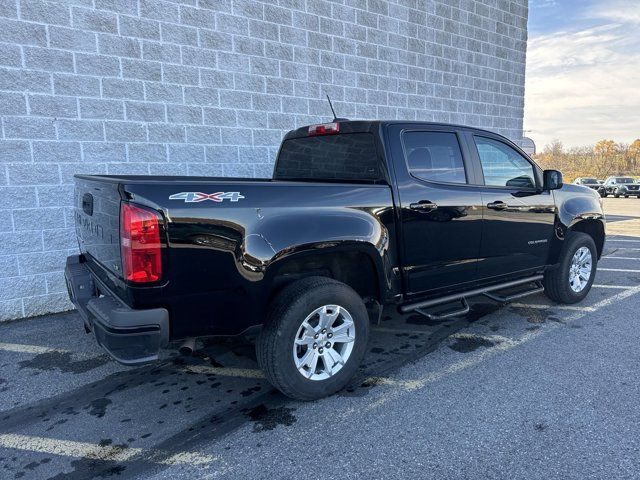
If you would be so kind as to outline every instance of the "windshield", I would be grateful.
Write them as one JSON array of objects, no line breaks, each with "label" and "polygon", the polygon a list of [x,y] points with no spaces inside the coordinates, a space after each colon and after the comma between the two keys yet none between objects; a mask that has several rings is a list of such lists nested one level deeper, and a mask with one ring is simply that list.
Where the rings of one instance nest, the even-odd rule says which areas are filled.
[{"label": "windshield", "polygon": [[289,139],[283,143],[279,154],[274,173],[274,179],[281,180],[300,180],[309,179],[314,180],[373,181],[382,179],[380,164],[376,149],[374,136],[369,133],[342,134],[306,137]]},{"label": "windshield", "polygon": [[634,183],[634,182],[633,178],[627,177],[619,177],[615,179],[615,182],[621,184],[625,184]]},{"label": "windshield", "polygon": [[593,178],[583,178],[582,181],[582,183],[587,184],[596,184],[598,183],[597,179]]}]

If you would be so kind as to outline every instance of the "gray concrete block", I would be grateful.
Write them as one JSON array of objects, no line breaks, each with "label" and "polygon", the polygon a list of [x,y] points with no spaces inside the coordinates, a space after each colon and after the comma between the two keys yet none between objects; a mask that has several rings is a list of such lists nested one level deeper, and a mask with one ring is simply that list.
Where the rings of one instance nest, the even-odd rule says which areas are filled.
[{"label": "gray concrete block", "polygon": [[166,120],[165,115],[165,104],[148,102],[134,102],[129,101],[125,102],[126,114],[126,120],[149,122],[163,122]]},{"label": "gray concrete block", "polygon": [[17,45],[4,44],[0,44],[0,65],[7,66],[18,67],[22,65],[22,55],[21,48]]},{"label": "gray concrete block", "polygon": [[74,71],[73,56],[71,52],[34,47],[24,47],[24,59],[26,67],[31,69],[52,71],[65,72],[70,72]]},{"label": "gray concrete block", "polygon": [[25,115],[27,111],[26,106],[26,96],[20,93],[0,92],[0,115]]},{"label": "gray concrete block", "polygon": [[12,299],[38,295],[46,293],[46,286],[44,277],[40,276],[30,276],[4,278],[0,279],[0,300],[4,301]]},{"label": "gray concrete block", "polygon": [[53,77],[54,93],[57,95],[78,96],[87,97],[100,97],[100,81],[98,77],[82,76],[74,74],[54,74]]},{"label": "gray concrete block", "polygon": [[77,100],[72,97],[68,97],[44,95],[29,95],[28,98],[30,113],[31,115],[61,118],[76,118],[78,114]]},{"label": "gray concrete block", "polygon": [[107,141],[126,142],[146,142],[147,140],[146,126],[142,123],[132,122],[127,122],[105,121],[105,137]]},{"label": "gray concrete block", "polygon": [[9,164],[7,166],[9,185],[48,185],[60,183],[60,175],[58,166],[54,165],[55,166],[40,164],[36,165],[28,164]]},{"label": "gray concrete block", "polygon": [[58,3],[47,2],[39,0],[20,0],[20,17],[25,20],[53,25],[70,25],[70,11],[69,7]]},{"label": "gray concrete block", "polygon": [[144,95],[143,82],[136,80],[124,80],[109,78],[102,79],[102,89],[103,97],[107,98],[128,99],[137,99],[141,100],[144,99]]},{"label": "gray concrete block", "polygon": [[137,1],[131,0],[95,0],[95,5],[96,9],[102,10],[106,10],[122,14],[137,15],[138,9]]},{"label": "gray concrete block", "polygon": [[128,146],[129,158],[129,162],[141,162],[145,163],[166,162],[167,160],[167,149],[165,145],[161,144],[132,144]]},{"label": "gray concrete block", "polygon": [[0,278],[14,277],[19,275],[18,263],[16,257],[12,255],[13,256],[0,256]]},{"label": "gray concrete block", "polygon": [[140,0],[139,3],[141,17],[144,17],[162,21],[166,21],[173,18],[176,22],[179,18],[179,5],[175,3],[171,3],[166,1],[148,0]]},{"label": "gray concrete block", "polygon": [[217,59],[216,52],[209,49],[205,49],[185,46],[186,47],[182,47],[182,63],[185,65],[190,65],[214,69],[217,65]]},{"label": "gray concrete block", "polygon": [[233,39],[232,35],[215,31],[200,29],[198,32],[200,47],[215,50],[231,51],[233,48]]},{"label": "gray concrete block", "polygon": [[49,46],[56,48],[78,51],[97,52],[96,34],[92,32],[88,32],[71,28],[53,26],[49,26]]},{"label": "gray concrete block", "polygon": [[124,103],[120,100],[92,99],[79,99],[80,109],[80,117],[87,119],[109,119],[113,120],[124,119]]},{"label": "gray concrete block", "polygon": [[162,78],[164,82],[182,85],[188,85],[197,86],[199,83],[199,72],[198,68],[181,65],[163,64],[162,67]]},{"label": "gray concrete block", "polygon": [[0,16],[10,18],[17,18],[18,16],[17,0],[0,0]]},{"label": "gray concrete block", "polygon": [[26,139],[56,139],[54,119],[31,117],[6,117],[3,122],[4,126],[4,132],[5,138]]},{"label": "gray concrete block", "polygon": [[100,54],[132,58],[141,58],[142,50],[139,39],[114,35],[98,34],[98,49]]},{"label": "gray concrete block", "polygon": [[206,161],[212,163],[230,163],[234,164],[239,161],[238,146],[220,145],[214,146],[206,146]]},{"label": "gray concrete block", "polygon": [[180,64],[181,58],[180,47],[177,45],[143,41],[142,52],[143,59],[164,62]]},{"label": "gray concrete block", "polygon": [[222,90],[220,93],[220,106],[223,108],[234,108],[238,109],[247,108],[251,105],[252,94],[248,92],[237,91],[231,90]]},{"label": "gray concrete block", "polygon": [[[89,163],[94,163],[98,164],[106,162],[112,163],[115,162],[124,162],[127,160],[126,149],[126,145],[122,143],[106,142],[83,142],[82,147],[84,162]],[[90,168],[88,173],[104,173],[91,168]]]},{"label": "gray concrete block", "polygon": [[178,103],[183,103],[183,93],[181,85],[172,85],[161,83],[149,82],[145,82],[144,88],[145,92],[145,100],[150,101]]},{"label": "gray concrete block", "polygon": [[145,39],[156,40],[160,40],[160,25],[158,21],[129,16],[120,15],[118,19],[120,35]]},{"label": "gray concrete block", "polygon": [[187,142],[197,144],[220,144],[221,135],[220,128],[207,126],[186,126]]},{"label": "gray concrete block", "polygon": [[181,24],[208,29],[215,29],[216,25],[216,14],[214,11],[207,9],[196,8],[188,6],[180,6],[180,14],[179,19]]},{"label": "gray concrete block", "polygon": [[173,145],[168,145],[169,162],[174,163],[195,164],[204,162],[205,156],[205,147],[201,145],[185,144],[182,145],[178,144]]},{"label": "gray concrete block", "polygon": [[218,106],[220,102],[219,101],[218,90],[209,88],[189,87],[184,87],[184,100],[185,104],[207,106]]},{"label": "gray concrete block", "polygon": [[66,292],[64,293],[59,293],[36,296],[25,297],[22,299],[23,305],[23,315],[26,317],[37,315],[42,315],[48,313],[61,312],[74,309],[74,306],[70,301]]},{"label": "gray concrete block", "polygon": [[237,126],[237,115],[235,109],[217,108],[207,108],[202,109],[204,110],[204,122],[206,125],[225,126]]},{"label": "gray concrete block", "polygon": [[218,14],[217,16],[216,27],[218,31],[231,34],[248,36],[249,32],[249,20],[244,17],[226,14]]},{"label": "gray concrete block", "polygon": [[[69,207],[73,206],[73,194],[74,186],[70,184],[66,185],[44,186],[39,186],[36,188],[38,204],[39,207]],[[47,250],[55,250],[70,247],[61,247],[59,248],[44,248]],[[45,236],[44,241],[46,242],[47,238]]]},{"label": "gray concrete block", "polygon": [[[28,141],[4,140],[0,144],[0,163],[24,163],[31,162],[31,150]],[[0,187],[0,189],[4,189],[6,187]]]},{"label": "gray concrete block", "polygon": [[161,37],[162,41],[183,45],[197,46],[198,42],[198,33],[197,28],[185,26],[165,23],[161,23]]},{"label": "gray concrete block", "polygon": [[31,92],[43,92],[47,93],[51,92],[51,74],[44,72],[34,72],[27,70],[21,70],[5,68],[0,68],[0,90],[6,90],[20,92],[28,91]]},{"label": "gray concrete block", "polygon": [[33,158],[35,162],[52,163],[75,162],[81,162],[81,155],[80,144],[77,142],[59,141],[33,141]]},{"label": "gray concrete block", "polygon": [[37,24],[33,23],[0,18],[0,42],[13,43],[27,45],[46,46],[46,29],[44,25]]},{"label": "gray concrete block", "polygon": [[[49,208],[40,208],[16,209],[12,210],[14,229],[19,232],[30,231],[38,231],[44,229],[58,228],[65,223],[63,215],[64,209],[59,207],[51,207]],[[27,272],[30,273],[37,273],[35,272]]]},{"label": "gray concrete block", "polygon": [[180,143],[185,142],[185,127],[181,125],[176,125],[164,123],[158,124],[150,124],[147,126],[148,132],[148,137],[150,142],[175,143]]},{"label": "gray concrete block", "polygon": [[78,7],[72,7],[72,25],[76,28],[97,32],[118,34],[117,15],[110,12],[100,11]]},{"label": "gray concrete block", "polygon": [[104,55],[84,54],[75,54],[76,64],[76,73],[81,74],[105,76],[117,77],[120,76],[120,62],[118,58]]},{"label": "gray concrete block", "polygon": [[167,106],[167,121],[171,123],[186,124],[203,124],[203,115],[202,108],[198,106],[177,105],[169,104]]}]

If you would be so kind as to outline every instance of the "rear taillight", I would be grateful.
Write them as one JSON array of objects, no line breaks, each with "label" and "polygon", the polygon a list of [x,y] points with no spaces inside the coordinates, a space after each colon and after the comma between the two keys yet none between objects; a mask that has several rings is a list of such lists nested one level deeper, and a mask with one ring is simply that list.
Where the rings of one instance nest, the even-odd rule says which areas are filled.
[{"label": "rear taillight", "polygon": [[162,266],[159,219],[155,212],[127,203],[122,203],[120,221],[121,253],[125,280],[135,283],[143,283],[156,282],[162,278]]},{"label": "rear taillight", "polygon": [[311,136],[322,135],[335,134],[339,133],[339,126],[340,124],[336,122],[328,123],[322,124],[312,125],[308,127],[308,135]]}]

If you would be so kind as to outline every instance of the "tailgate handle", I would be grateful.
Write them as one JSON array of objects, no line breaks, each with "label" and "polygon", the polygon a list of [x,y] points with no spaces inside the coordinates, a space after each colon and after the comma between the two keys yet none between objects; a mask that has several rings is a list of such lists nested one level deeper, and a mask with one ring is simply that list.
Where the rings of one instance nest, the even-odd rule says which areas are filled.
[{"label": "tailgate handle", "polygon": [[82,198],[82,208],[83,212],[90,216],[92,216],[93,212],[93,195],[89,193],[85,193]]}]

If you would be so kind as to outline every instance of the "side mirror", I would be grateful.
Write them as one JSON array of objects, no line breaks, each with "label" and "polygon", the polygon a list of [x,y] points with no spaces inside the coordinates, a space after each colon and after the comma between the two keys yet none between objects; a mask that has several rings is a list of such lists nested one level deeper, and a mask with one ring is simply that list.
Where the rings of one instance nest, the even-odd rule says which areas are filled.
[{"label": "side mirror", "polygon": [[557,170],[544,170],[543,175],[543,190],[548,191],[558,189],[563,186],[563,177],[561,172]]}]

